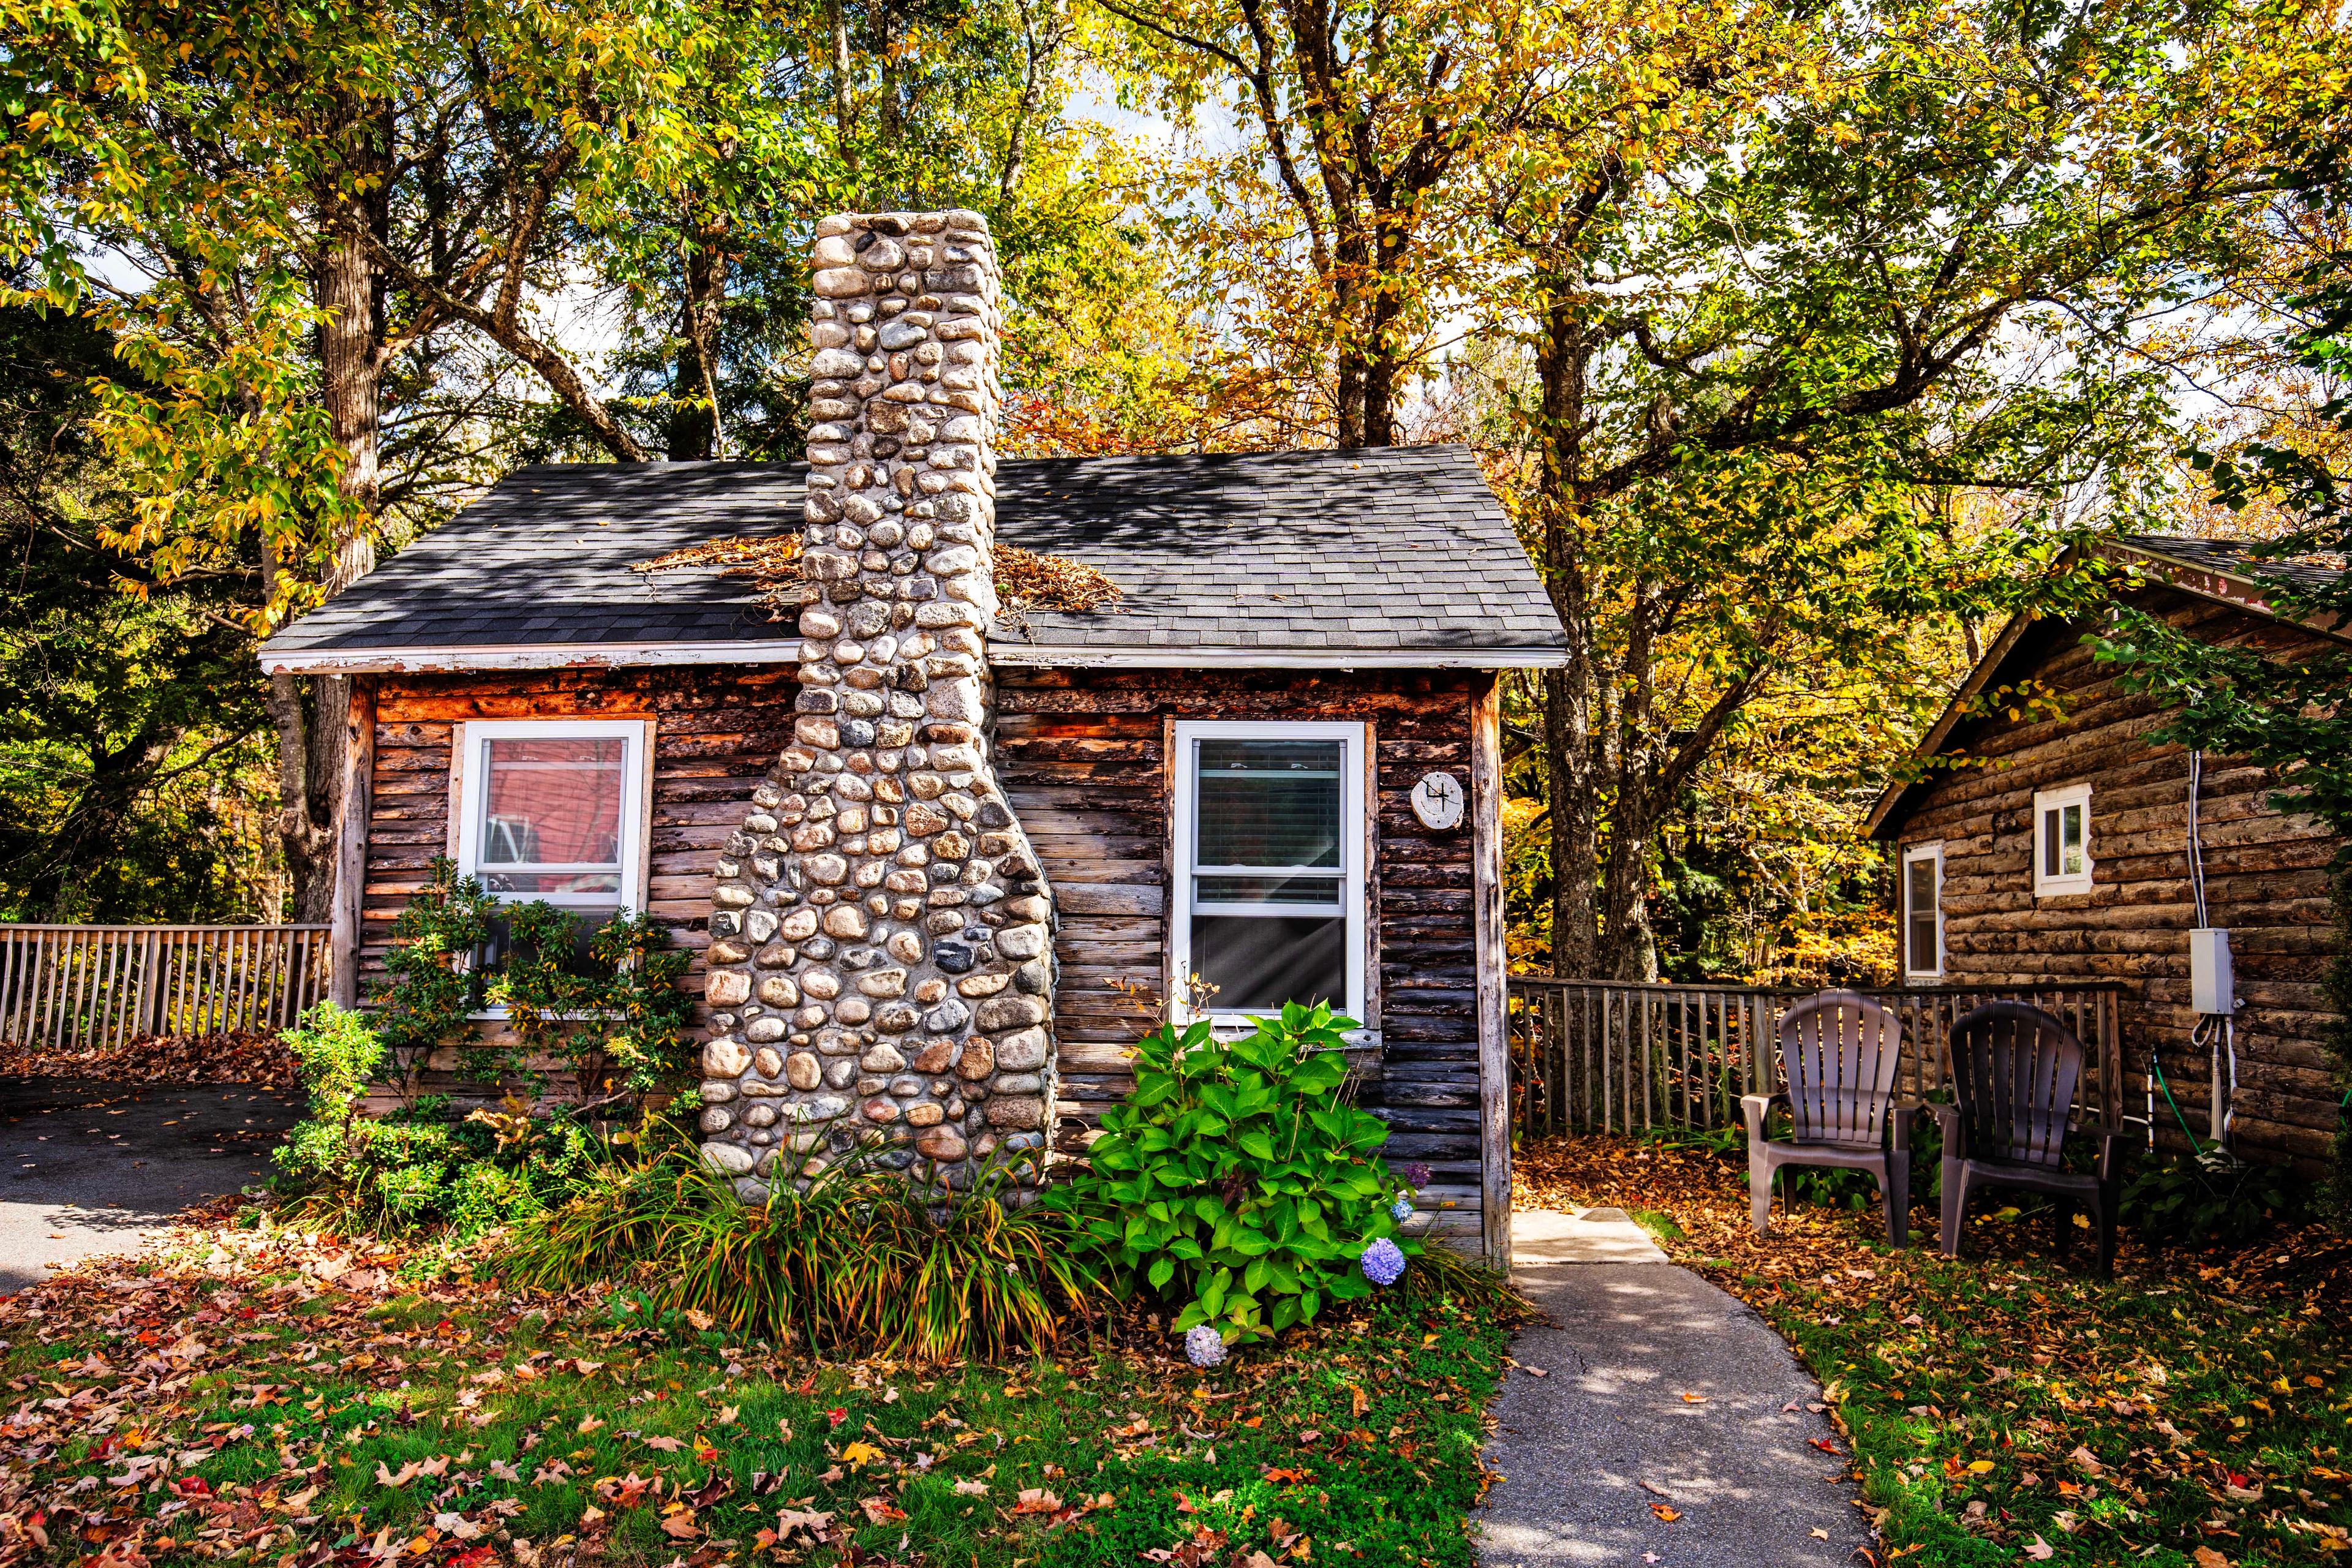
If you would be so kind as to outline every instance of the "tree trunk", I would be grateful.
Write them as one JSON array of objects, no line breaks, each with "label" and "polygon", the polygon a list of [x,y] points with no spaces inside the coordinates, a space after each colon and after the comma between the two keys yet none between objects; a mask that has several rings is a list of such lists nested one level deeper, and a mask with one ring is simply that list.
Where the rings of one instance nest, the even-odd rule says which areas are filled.
[{"label": "tree trunk", "polygon": [[689,208],[683,224],[682,266],[684,294],[681,309],[680,342],[673,390],[678,402],[670,423],[667,455],[673,460],[709,459],[719,456],[720,435],[716,380],[720,321],[724,303],[728,261],[725,247],[728,231],[724,218],[702,216]]},{"label": "tree trunk", "polygon": [[271,675],[266,706],[278,737],[278,805],[277,830],[290,884],[294,921],[325,923],[331,920],[336,883],[338,825],[342,804],[340,751],[349,711],[351,683],[349,677],[299,678],[287,674]]},{"label": "tree trunk", "polygon": [[849,23],[844,0],[829,0],[827,15],[831,37],[834,110],[838,143],[838,151],[845,167],[853,174],[858,173],[859,161],[855,140],[855,118]]},{"label": "tree trunk", "polygon": [[1659,786],[1653,755],[1656,690],[1655,647],[1658,589],[1645,579],[1635,583],[1626,611],[1625,646],[1616,675],[1617,710],[1600,726],[1601,759],[1594,781],[1608,802],[1608,841],[1601,874],[1600,960],[1604,975],[1620,981],[1650,982],[1658,978],[1656,948],[1647,906],[1654,835],[1670,802]]},{"label": "tree trunk", "polygon": [[1592,767],[1591,609],[1586,594],[1578,484],[1583,463],[1585,384],[1592,350],[1569,304],[1556,300],[1546,314],[1544,342],[1539,353],[1538,501],[1542,521],[1542,575],[1569,643],[1566,667],[1545,672],[1544,731],[1553,879],[1552,973],[1591,977],[1597,970],[1598,814]]},{"label": "tree trunk", "polygon": [[317,187],[311,292],[321,315],[318,342],[322,401],[331,436],[347,458],[337,483],[349,512],[336,523],[332,557],[321,584],[330,597],[373,568],[373,519],[381,490],[383,326],[380,305],[381,276],[372,242],[382,239],[381,189],[389,155],[383,102],[342,93],[337,97],[327,139],[339,156]]}]

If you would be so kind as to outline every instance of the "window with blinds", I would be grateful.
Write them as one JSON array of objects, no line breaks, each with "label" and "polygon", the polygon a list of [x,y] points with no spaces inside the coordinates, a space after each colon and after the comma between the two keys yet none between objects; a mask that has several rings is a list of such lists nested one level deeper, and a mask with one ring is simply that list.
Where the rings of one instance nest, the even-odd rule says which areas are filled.
[{"label": "window with blinds", "polygon": [[1354,724],[1202,721],[1178,724],[1177,886],[1171,935],[1177,976],[1195,1013],[1236,1019],[1278,1010],[1286,1002],[1328,1002],[1351,1017],[1362,1018],[1364,963],[1362,727]]}]

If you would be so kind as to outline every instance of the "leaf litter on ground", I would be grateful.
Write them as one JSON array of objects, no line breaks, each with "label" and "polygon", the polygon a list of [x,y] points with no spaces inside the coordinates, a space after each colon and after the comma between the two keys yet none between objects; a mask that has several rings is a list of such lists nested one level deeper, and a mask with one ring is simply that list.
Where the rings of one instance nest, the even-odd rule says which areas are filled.
[{"label": "leaf litter on ground", "polygon": [[1216,1568],[1255,1555],[1296,1568],[1315,1562],[1473,1568],[1466,1521],[1484,1486],[1482,1413],[1500,1374],[1509,1314],[1488,1303],[1390,1298],[1371,1318],[1320,1325],[1202,1373],[1148,1328],[1013,1366],[828,1363],[698,1326],[626,1287],[550,1296],[514,1291],[463,1255],[279,1225],[267,1210],[225,1203],[191,1216],[160,1252],[87,1262],[0,1304],[0,1371],[9,1395],[0,1427],[0,1565],[64,1560],[125,1568],[197,1559],[295,1568],[345,1564],[562,1568],[584,1562],[1028,1564],[1134,1563],[1161,1551],[1181,1559],[1217,1536]]},{"label": "leaf litter on ground", "polygon": [[1684,1233],[1661,1245],[1772,1321],[1819,1380],[1882,1534],[1885,1564],[2151,1563],[2162,1568],[2352,1563],[2352,1242],[2315,1227],[2225,1252],[2150,1250],[2124,1237],[2112,1283],[2095,1279],[2088,1236],[2059,1260],[2047,1212],[1998,1211],[1971,1222],[1961,1259],[1944,1260],[1926,1202],[1912,1215],[1912,1248],[1887,1247],[1877,1210],[1776,1203],[1769,1237],[1753,1235],[1743,1163],[1705,1149],[1615,1136],[1528,1142],[1515,1156],[1515,1208],[1607,1206],[1663,1211]]}]

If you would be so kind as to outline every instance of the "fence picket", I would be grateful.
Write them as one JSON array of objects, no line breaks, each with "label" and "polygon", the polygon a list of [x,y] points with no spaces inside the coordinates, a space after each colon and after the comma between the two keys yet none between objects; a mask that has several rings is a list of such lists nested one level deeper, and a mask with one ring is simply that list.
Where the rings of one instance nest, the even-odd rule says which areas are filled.
[{"label": "fence picket", "polygon": [[[0,923],[0,1039],[69,1051],[116,1047],[145,1035],[287,1026],[315,1001],[328,929],[325,925],[103,927]],[[1549,1033],[1538,1027],[1529,1041],[1530,1051],[1544,1048]]]},{"label": "fence picket", "polygon": [[[1791,989],[1580,981],[1544,976],[1513,976],[1508,983],[1520,1037],[1510,1059],[1522,1080],[1513,1096],[1517,1130],[1524,1133],[1628,1132],[1661,1124],[1694,1131],[1738,1122],[1739,1095],[1769,1091],[1778,1086],[1777,1030],[1780,1013],[1807,993]],[[2083,1112],[2105,1121],[2122,1110],[2123,1059],[2117,982],[1989,986],[1856,988],[1895,1010],[1905,1032],[1906,1059],[1900,1082],[1906,1093],[1924,1098],[1944,1088],[1952,1026],[1969,1008],[1994,1000],[2022,1000],[2066,1021],[2093,1058],[2084,1079]]]}]

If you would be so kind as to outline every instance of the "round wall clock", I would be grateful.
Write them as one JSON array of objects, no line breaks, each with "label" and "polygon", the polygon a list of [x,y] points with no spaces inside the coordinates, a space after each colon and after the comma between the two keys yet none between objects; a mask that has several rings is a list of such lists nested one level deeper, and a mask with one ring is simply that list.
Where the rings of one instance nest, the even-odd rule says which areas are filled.
[{"label": "round wall clock", "polygon": [[1411,798],[1415,815],[1425,826],[1436,830],[1446,830],[1456,826],[1462,819],[1466,794],[1462,784],[1449,773],[1433,773],[1423,776],[1412,788]]}]

